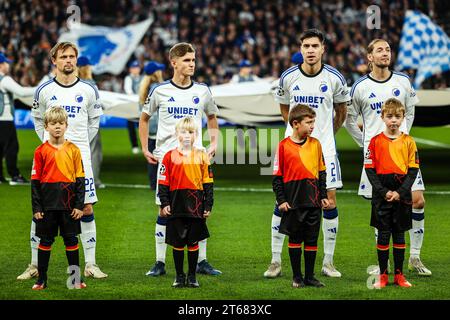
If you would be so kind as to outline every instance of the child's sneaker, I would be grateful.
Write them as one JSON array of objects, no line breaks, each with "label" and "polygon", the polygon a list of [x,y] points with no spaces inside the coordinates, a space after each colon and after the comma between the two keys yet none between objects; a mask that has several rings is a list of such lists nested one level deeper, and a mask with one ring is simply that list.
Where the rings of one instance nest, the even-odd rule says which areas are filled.
[{"label": "child's sneaker", "polygon": [[188,275],[187,281],[186,285],[189,287],[194,288],[198,288],[199,286],[199,284],[197,280],[196,279],[195,273],[194,275]]},{"label": "child's sneaker", "polygon": [[185,286],[186,279],[186,275],[185,274],[181,274],[176,276],[175,280],[172,285],[173,288],[181,288]]},{"label": "child's sneaker", "polygon": [[293,278],[292,287],[295,288],[304,288],[305,286],[304,279],[301,277],[295,277]]},{"label": "child's sneaker", "polygon": [[34,285],[33,284],[32,290],[42,290],[46,288],[47,288],[46,281],[42,280],[39,279]]},{"label": "child's sneaker", "polygon": [[324,287],[325,285],[317,279],[314,277],[310,278],[305,278],[304,280],[304,284],[307,286],[312,286],[317,288]]},{"label": "child's sneaker", "polygon": [[75,283],[74,288],[75,289],[85,289],[87,287],[86,283],[82,280],[78,283],[79,284]]},{"label": "child's sneaker", "polygon": [[399,286],[407,288],[412,287],[412,284],[408,281],[406,279],[402,273],[398,273],[400,274],[395,274],[394,279],[394,284],[398,285]]},{"label": "child's sneaker", "polygon": [[388,274],[384,273],[384,274],[379,275],[379,280],[372,286],[376,289],[380,289],[386,287],[389,282]]}]

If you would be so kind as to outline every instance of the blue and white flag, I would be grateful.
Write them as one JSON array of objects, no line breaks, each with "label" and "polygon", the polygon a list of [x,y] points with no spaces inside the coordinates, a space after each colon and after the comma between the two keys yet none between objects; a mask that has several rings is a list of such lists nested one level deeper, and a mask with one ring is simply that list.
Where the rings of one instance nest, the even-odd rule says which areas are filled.
[{"label": "blue and white flag", "polygon": [[113,28],[101,26],[90,26],[83,23],[71,28],[69,32],[61,34],[59,41],[69,41],[76,44],[79,49],[79,56],[87,56],[93,66],[93,74],[110,73],[116,75],[121,73],[124,69],[128,60],[140,42],[145,33],[153,21],[153,17],[138,23],[119,28]]},{"label": "blue and white flag", "polygon": [[405,15],[396,67],[397,70],[412,69],[417,70],[414,82],[414,86],[417,90],[423,81],[435,74],[450,70],[450,43],[447,34],[437,25],[430,20],[430,18],[421,12],[408,10]]}]

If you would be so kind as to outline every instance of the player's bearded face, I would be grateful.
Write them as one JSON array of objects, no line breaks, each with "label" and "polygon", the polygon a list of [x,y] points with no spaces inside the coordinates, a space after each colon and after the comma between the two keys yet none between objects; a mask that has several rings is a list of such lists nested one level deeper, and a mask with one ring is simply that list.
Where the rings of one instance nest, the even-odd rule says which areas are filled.
[{"label": "player's bearded face", "polygon": [[385,42],[380,42],[375,45],[373,50],[371,54],[369,54],[369,61],[371,57],[372,58],[373,64],[379,68],[385,68],[389,67],[391,60],[391,51],[389,45]]},{"label": "player's bearded face", "polygon": [[308,38],[303,40],[300,48],[302,54],[304,58],[304,61],[306,64],[313,65],[317,63],[321,62],[322,56],[324,52],[324,46],[321,42],[319,38],[315,37],[311,37],[313,38]]},{"label": "player's bearded face", "polygon": [[72,48],[68,48],[64,51],[58,51],[56,59],[53,61],[58,71],[63,73],[66,75],[72,74],[75,70],[77,59],[77,57],[75,52]]}]

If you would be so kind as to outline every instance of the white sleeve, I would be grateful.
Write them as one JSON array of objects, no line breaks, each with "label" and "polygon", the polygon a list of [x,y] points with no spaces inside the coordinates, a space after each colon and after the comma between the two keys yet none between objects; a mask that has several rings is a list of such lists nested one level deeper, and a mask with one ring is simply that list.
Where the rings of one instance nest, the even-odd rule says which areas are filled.
[{"label": "white sleeve", "polygon": [[134,94],[132,86],[132,80],[130,76],[126,76],[124,80],[124,89],[125,93],[129,95],[133,95]]},{"label": "white sleeve", "polygon": [[279,81],[279,83],[278,87],[275,91],[275,96],[274,94],[275,102],[276,100],[279,104],[290,105],[290,95],[288,81],[289,83],[290,77],[281,77]]},{"label": "white sleeve", "polygon": [[142,108],[142,113],[145,113],[151,117],[153,113],[155,113],[158,107],[158,100],[156,88],[152,89],[154,90],[150,90],[150,92],[146,99]]},{"label": "white sleeve", "polygon": [[363,147],[363,137],[362,132],[359,127],[357,121],[358,117],[361,112],[361,108],[358,100],[357,91],[355,91],[352,98],[351,103],[347,108],[347,117],[345,123],[344,121],[344,126],[348,132],[352,137],[355,141],[359,147]]},{"label": "white sleeve", "polygon": [[93,142],[92,141],[97,134],[99,129],[100,121],[100,116],[96,116],[98,117],[88,119],[88,134],[89,142]]},{"label": "white sleeve", "polygon": [[351,99],[349,93],[350,90],[348,89],[347,84],[342,82],[341,80],[336,78],[335,81],[333,88],[334,88],[333,95],[333,103],[336,104],[350,101]]},{"label": "white sleeve", "polygon": [[212,94],[209,88],[208,86],[205,94],[206,100],[204,106],[204,111],[207,116],[212,115],[217,115],[219,111],[217,106],[213,99]]},{"label": "white sleeve", "polygon": [[92,90],[90,97],[89,103],[87,107],[88,115],[88,119],[100,117],[102,115],[103,115],[102,103],[101,103],[98,91],[96,87],[92,86]]},{"label": "white sleeve", "polygon": [[45,97],[45,93],[41,90],[38,95],[38,90],[36,90],[34,97],[34,99],[31,111],[31,115],[33,119],[35,130],[40,140],[43,141],[44,139],[44,115],[46,108]]},{"label": "white sleeve", "polygon": [[33,96],[36,89],[36,87],[24,87],[19,84],[15,81],[9,76],[7,76],[3,78],[2,83],[3,88],[7,91],[14,94],[14,96],[18,97],[22,97]]},{"label": "white sleeve", "polygon": [[409,81],[408,84],[406,96],[406,101],[405,105],[406,111],[405,117],[407,129],[409,134],[412,127],[414,121],[415,113],[415,106],[419,101],[419,100],[415,91]]}]

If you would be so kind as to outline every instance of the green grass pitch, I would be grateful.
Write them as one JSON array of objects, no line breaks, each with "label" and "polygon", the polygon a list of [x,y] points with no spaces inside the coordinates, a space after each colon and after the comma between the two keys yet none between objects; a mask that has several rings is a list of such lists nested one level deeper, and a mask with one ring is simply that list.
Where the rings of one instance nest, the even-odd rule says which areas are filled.
[{"label": "green grass pitch", "polygon": [[[373,230],[369,225],[370,204],[353,193],[340,191],[337,196],[340,222],[334,263],[343,275],[341,280],[321,277],[319,266],[323,256],[322,233],[320,237],[316,268],[316,276],[327,285],[322,289],[292,289],[290,264],[286,244],[283,251],[283,276],[276,279],[264,279],[263,274],[271,260],[270,227],[274,198],[272,192],[230,191],[225,188],[238,187],[271,189],[271,176],[259,176],[259,165],[215,165],[215,204],[212,216],[208,221],[211,237],[208,241],[208,260],[224,273],[216,277],[198,275],[201,289],[172,289],[171,285],[175,276],[171,248],[167,252],[167,275],[157,278],[146,277],[145,273],[155,262],[154,226],[156,217],[153,191],[141,188],[134,189],[109,186],[105,189],[98,190],[99,202],[95,207],[98,243],[97,248],[97,262],[110,277],[100,280],[86,279],[88,288],[84,290],[67,290],[66,285],[66,259],[62,241],[59,237],[53,246],[49,271],[49,288],[40,293],[30,290],[34,280],[19,281],[15,278],[25,269],[30,260],[29,235],[31,213],[30,186],[0,185],[0,299],[170,299],[191,300],[214,299],[267,299],[271,300],[310,299],[318,300],[335,299],[450,299],[450,284],[447,277],[450,263],[449,245],[450,239],[450,196],[435,191],[450,191],[450,128],[415,128],[412,133],[414,137],[441,142],[441,148],[419,143],[422,171],[427,186],[425,236],[421,258],[434,274],[428,279],[406,272],[407,277],[414,286],[408,290],[391,286],[383,290],[368,290],[367,283],[366,266],[377,263]],[[102,129],[104,160],[101,177],[105,184],[147,184],[146,165],[142,155],[132,155],[126,129]],[[361,153],[345,131],[341,129],[337,138],[345,190],[355,190],[361,170]],[[19,166],[24,174],[29,175],[33,151],[39,142],[33,130],[19,130],[18,134],[20,143]],[[80,248],[81,263],[84,255]]]}]

